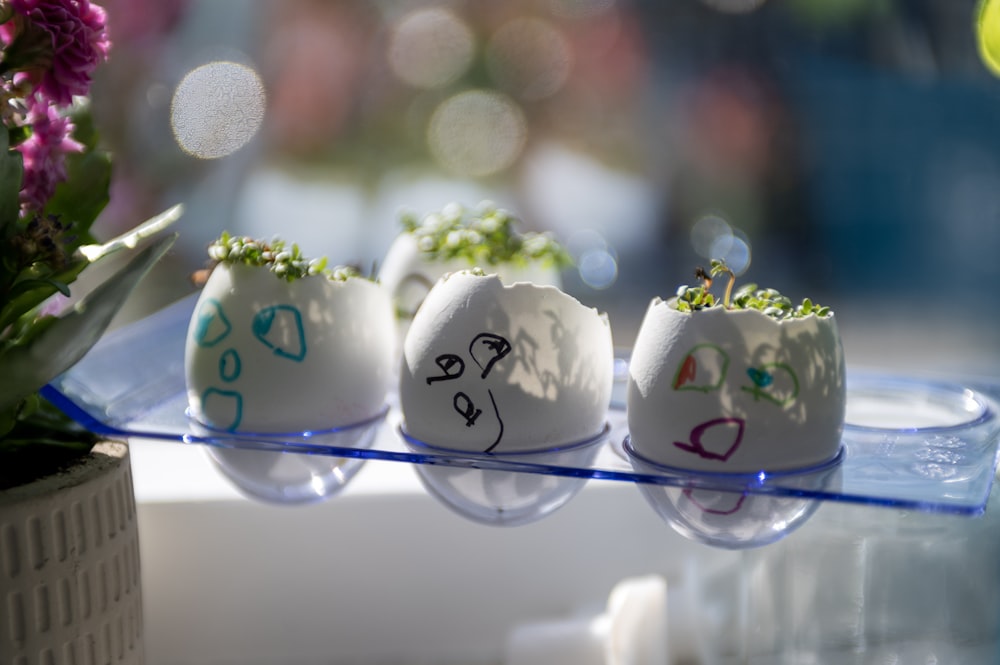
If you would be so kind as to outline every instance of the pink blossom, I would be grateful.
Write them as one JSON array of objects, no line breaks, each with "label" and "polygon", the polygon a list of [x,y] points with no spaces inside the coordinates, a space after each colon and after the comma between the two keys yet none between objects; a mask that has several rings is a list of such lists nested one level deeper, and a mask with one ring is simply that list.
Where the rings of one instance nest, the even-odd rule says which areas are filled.
[{"label": "pink blossom", "polygon": [[[75,95],[85,96],[89,91],[92,75],[97,66],[107,59],[110,45],[108,36],[106,14],[103,8],[86,0],[10,0],[10,6],[16,14],[22,16],[33,28],[42,30],[50,35],[52,50],[52,64],[42,72],[36,91],[60,105],[69,105]],[[10,44],[11,35],[5,32],[1,37]]]},{"label": "pink blossom", "polygon": [[83,146],[71,138],[74,127],[70,119],[62,115],[57,107],[43,97],[33,96],[27,100],[28,106],[26,121],[32,128],[32,135],[17,147],[23,157],[24,171],[21,193],[21,202],[28,209],[41,210],[53,194],[57,185],[66,179],[66,153],[83,151]]}]

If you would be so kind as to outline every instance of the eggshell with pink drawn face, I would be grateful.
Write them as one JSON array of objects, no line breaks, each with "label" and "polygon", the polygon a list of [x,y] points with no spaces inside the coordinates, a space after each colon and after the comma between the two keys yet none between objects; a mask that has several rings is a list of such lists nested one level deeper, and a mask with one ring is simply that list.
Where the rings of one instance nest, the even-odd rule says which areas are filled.
[{"label": "eggshell with pink drawn face", "polygon": [[806,468],[834,460],[840,449],[846,403],[845,364],[834,314],[777,320],[756,310],[728,310],[720,306],[693,312],[680,312],[667,301],[653,299],[642,322],[630,360],[627,396],[629,447],[645,459],[662,465],[701,471],[745,473]]},{"label": "eggshell with pink drawn face", "polygon": [[431,446],[463,451],[498,453],[536,451],[582,442],[603,433],[611,394],[614,361],[611,331],[607,318],[554,287],[520,283],[505,286],[497,276],[458,272],[438,280],[415,316],[404,343],[399,393],[406,434]]},{"label": "eggshell with pink drawn face", "polygon": [[222,263],[215,268],[202,290],[189,326],[185,350],[185,371],[190,414],[199,422],[218,429],[261,433],[323,430],[355,424],[374,417],[383,409],[393,372],[394,320],[390,297],[378,284],[360,277],[337,282],[320,275],[285,281],[264,268]]}]

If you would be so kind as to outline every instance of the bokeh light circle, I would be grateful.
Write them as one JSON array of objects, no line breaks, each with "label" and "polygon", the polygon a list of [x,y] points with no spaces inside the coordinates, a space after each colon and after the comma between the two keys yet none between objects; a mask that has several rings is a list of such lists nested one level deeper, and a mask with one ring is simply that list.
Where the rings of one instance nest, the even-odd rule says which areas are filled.
[{"label": "bokeh light circle", "polygon": [[572,233],[565,242],[565,247],[573,257],[581,281],[588,286],[596,290],[603,290],[611,287],[617,280],[619,272],[618,258],[615,252],[610,246],[602,234],[592,229],[581,229]]},{"label": "bokeh light circle", "polygon": [[171,126],[175,139],[182,150],[188,154],[203,159],[213,159],[227,156],[245,145],[258,131],[265,115],[266,97],[264,86],[256,72],[246,65],[229,61],[216,61],[198,67],[186,74],[174,91],[171,106]]},{"label": "bokeh light circle", "polygon": [[487,63],[491,74],[499,87],[521,99],[538,100],[553,95],[563,86],[569,75],[572,59],[571,48],[563,33],[550,22],[535,18],[516,18],[499,27],[491,38],[487,48]]},{"label": "bokeh light circle", "polygon": [[720,257],[712,252],[725,251],[729,249],[724,245],[727,241],[731,242],[733,231],[729,223],[719,215],[709,214],[698,219],[692,227],[690,233],[690,238],[693,250],[700,256],[707,259]]},{"label": "bokeh light circle", "polygon": [[444,168],[456,174],[477,177],[495,174],[511,166],[523,152],[527,136],[527,123],[522,109],[507,96],[491,90],[470,90],[458,94],[446,100],[436,108],[430,119],[427,136],[431,153]]},{"label": "bokeh light circle", "polygon": [[579,257],[578,268],[581,279],[587,286],[597,290],[603,290],[609,288],[616,282],[618,275],[618,263],[616,257],[606,249],[595,248],[586,251]]},{"label": "bokeh light circle", "polygon": [[707,259],[720,259],[725,261],[731,270],[737,275],[743,274],[749,267],[751,259],[751,250],[749,241],[744,232],[733,227],[728,221],[718,214],[706,214],[698,219],[693,225],[690,232],[690,241],[693,249],[701,257]]},{"label": "bokeh light circle", "polygon": [[473,58],[475,42],[473,34],[468,25],[452,12],[439,6],[413,11],[401,18],[392,31],[389,43],[387,57],[392,70],[398,78],[412,86],[423,88],[436,88],[444,86],[459,78],[468,68]]},{"label": "bokeh light circle", "polygon": [[717,241],[717,245],[713,258],[723,259],[735,275],[739,276],[745,273],[750,266],[751,260],[751,250],[749,242],[743,237],[738,235],[734,235],[728,238],[721,238]]}]

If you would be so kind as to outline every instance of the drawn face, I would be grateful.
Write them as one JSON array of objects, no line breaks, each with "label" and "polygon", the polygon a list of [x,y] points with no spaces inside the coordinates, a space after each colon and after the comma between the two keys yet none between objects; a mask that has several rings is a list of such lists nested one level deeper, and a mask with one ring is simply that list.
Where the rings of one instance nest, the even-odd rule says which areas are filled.
[{"label": "drawn face", "polygon": [[[613,350],[606,320],[554,288],[542,288],[524,283],[505,288],[498,278],[459,273],[437,284],[416,316],[405,343],[400,385],[400,401],[409,434],[431,445],[485,453],[509,452],[546,448],[585,440],[601,432],[612,383]],[[577,353],[578,348],[589,348],[588,353]]]},{"label": "drawn face", "polygon": [[[466,353],[443,353],[437,356],[434,363],[441,372],[425,378],[429,386],[439,382],[456,382],[464,377],[467,369],[478,377],[479,381],[452,383],[446,385],[456,387],[451,399],[454,413],[453,417],[463,421],[466,428],[477,431],[469,433],[471,438],[481,439],[484,431],[488,432],[484,438],[492,440],[481,452],[492,452],[502,441],[504,432],[503,419],[496,398],[487,381],[495,365],[511,352],[511,343],[502,336],[487,332],[481,332],[472,338]],[[472,362],[467,364],[466,359]]]},{"label": "drawn face", "polygon": [[370,281],[358,279],[336,284],[317,277],[289,283],[278,279],[265,270],[246,266],[218,266],[203,289],[190,322],[185,353],[185,369],[191,414],[201,422],[221,430],[266,432],[320,430],[356,423],[374,415],[384,403],[390,377],[394,339],[391,303],[387,294]]},{"label": "drawn face", "polygon": [[654,462],[687,469],[745,473],[806,467],[832,459],[838,451],[845,397],[842,353],[833,319],[808,318],[778,322],[756,311],[707,310],[694,315],[678,312],[663,302],[650,306],[634,347],[631,365],[628,400],[630,437],[636,451]]}]

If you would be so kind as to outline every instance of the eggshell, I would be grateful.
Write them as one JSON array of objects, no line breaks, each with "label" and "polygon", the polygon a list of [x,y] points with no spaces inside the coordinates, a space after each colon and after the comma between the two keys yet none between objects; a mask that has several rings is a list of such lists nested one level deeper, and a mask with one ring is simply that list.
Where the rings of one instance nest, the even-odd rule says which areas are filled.
[{"label": "eggshell", "polygon": [[654,299],[646,312],[631,356],[626,403],[631,446],[641,456],[660,464],[695,470],[742,473],[796,469],[827,462],[838,454],[843,426],[846,397],[844,357],[834,315],[777,320],[756,310],[726,310],[720,307],[694,312],[680,312],[665,301]]},{"label": "eggshell", "polygon": [[504,452],[541,450],[590,439],[603,431],[611,393],[614,363],[611,330],[607,318],[554,287],[522,283],[505,286],[496,275],[478,276],[466,271],[443,277],[430,292],[418,311],[404,343],[400,383],[400,402],[407,434],[433,446],[472,452]]},{"label": "eggshell", "polygon": [[[403,232],[397,236],[387,252],[379,272],[379,281],[391,294],[399,317],[398,338],[400,342],[404,339],[411,320],[432,287],[443,275],[476,267],[467,259],[433,260],[419,250],[416,239],[412,234]],[[523,264],[509,263],[478,266],[485,271],[497,274],[505,284],[524,282],[561,287],[560,272],[555,268],[539,260]]]},{"label": "eggshell", "polygon": [[221,264],[214,269],[197,302],[186,339],[185,367],[190,413],[197,421],[221,429],[254,432],[282,432],[329,429],[353,424],[375,416],[382,409],[393,373],[394,322],[390,297],[379,285],[359,277],[337,282],[318,275],[287,282],[262,267]]}]

